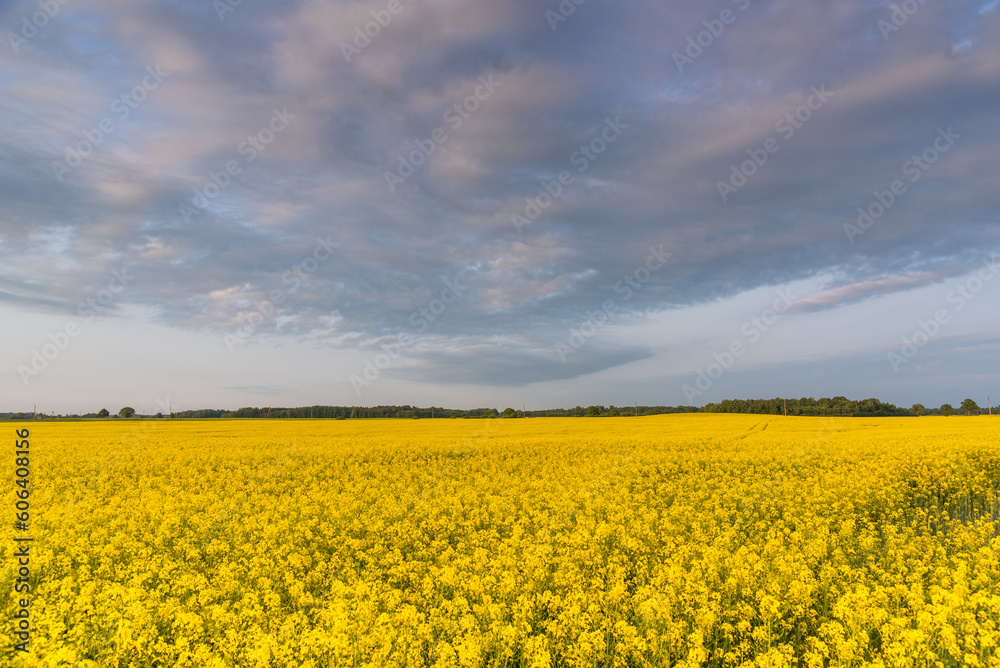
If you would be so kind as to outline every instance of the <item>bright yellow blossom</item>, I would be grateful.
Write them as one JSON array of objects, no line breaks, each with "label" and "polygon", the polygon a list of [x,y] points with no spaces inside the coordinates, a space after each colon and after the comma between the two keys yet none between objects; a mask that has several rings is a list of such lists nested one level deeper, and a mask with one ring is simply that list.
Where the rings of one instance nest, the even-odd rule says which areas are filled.
[{"label": "bright yellow blossom", "polygon": [[[0,647],[0,665],[16,668],[200,666],[215,668],[417,667],[846,666],[1000,666],[1000,420],[966,418],[830,419],[698,414],[632,418],[479,420],[300,420],[38,423],[32,429],[32,639],[27,654]],[[0,604],[11,640],[16,560],[0,560]]]}]

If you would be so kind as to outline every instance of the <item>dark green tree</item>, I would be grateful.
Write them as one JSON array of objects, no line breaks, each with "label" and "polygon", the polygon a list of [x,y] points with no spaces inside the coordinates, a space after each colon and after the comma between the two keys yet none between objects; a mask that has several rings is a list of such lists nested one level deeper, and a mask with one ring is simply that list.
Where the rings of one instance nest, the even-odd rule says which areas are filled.
[{"label": "dark green tree", "polygon": [[128,418],[132,418],[135,414],[135,410],[130,407],[123,407],[119,412],[119,417]]},{"label": "dark green tree", "polygon": [[926,408],[921,404],[914,404],[911,409],[912,413],[917,416],[923,416],[927,414]]},{"label": "dark green tree", "polygon": [[514,418],[518,417],[516,410],[510,407],[504,409],[502,413],[502,418]]},{"label": "dark green tree", "polygon": [[106,418],[110,416],[110,414],[108,410],[104,408],[102,408],[97,415],[101,418]]},{"label": "dark green tree", "polygon": [[946,404],[941,405],[940,411],[943,416],[951,416],[955,414],[955,411],[951,404]]},{"label": "dark green tree", "polygon": [[587,417],[595,417],[600,416],[601,412],[599,407],[594,405],[590,405],[587,410]]},{"label": "dark green tree", "polygon": [[968,398],[963,401],[961,405],[961,409],[966,411],[968,416],[974,411],[979,412],[980,408],[977,403],[972,398]]}]

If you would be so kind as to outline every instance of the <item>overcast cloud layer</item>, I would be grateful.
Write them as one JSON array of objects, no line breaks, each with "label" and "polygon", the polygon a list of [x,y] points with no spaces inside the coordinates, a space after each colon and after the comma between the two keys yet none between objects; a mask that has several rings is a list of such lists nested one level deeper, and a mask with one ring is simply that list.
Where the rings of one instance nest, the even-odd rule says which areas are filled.
[{"label": "overcast cloud layer", "polygon": [[54,410],[91,410],[90,400],[153,406],[168,395],[184,407],[320,403],[450,405],[699,404],[728,397],[846,395],[933,404],[996,393],[998,279],[990,260],[1000,249],[1000,13],[995,2],[730,1],[713,2],[468,0],[169,2],[0,2],[0,313],[4,320],[0,410],[51,404]]}]

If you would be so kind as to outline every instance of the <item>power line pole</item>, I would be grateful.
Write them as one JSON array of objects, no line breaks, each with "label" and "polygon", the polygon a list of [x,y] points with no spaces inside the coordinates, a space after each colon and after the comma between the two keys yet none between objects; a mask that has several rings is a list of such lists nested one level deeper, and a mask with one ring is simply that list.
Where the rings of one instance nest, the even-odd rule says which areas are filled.
[{"label": "power line pole", "polygon": [[787,399],[783,399],[784,403],[784,416],[787,417]]}]

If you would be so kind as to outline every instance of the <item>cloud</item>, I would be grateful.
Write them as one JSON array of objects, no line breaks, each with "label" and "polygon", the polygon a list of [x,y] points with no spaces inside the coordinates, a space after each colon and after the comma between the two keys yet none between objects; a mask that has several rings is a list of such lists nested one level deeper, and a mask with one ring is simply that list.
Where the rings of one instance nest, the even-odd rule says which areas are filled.
[{"label": "cloud", "polygon": [[943,280],[947,277],[934,272],[925,272],[918,274],[896,276],[875,280],[864,281],[831,289],[814,296],[796,301],[790,305],[790,309],[808,311],[834,307],[900,291],[920,287]]},{"label": "cloud", "polygon": [[[587,3],[553,31],[543,12],[555,3],[438,0],[409,4],[348,62],[343,47],[384,3],[316,1],[243,4],[221,20],[205,2],[146,5],[108,0],[69,6],[19,52],[0,50],[1,116],[9,130],[0,140],[1,300],[36,310],[73,309],[124,265],[138,276],[122,301],[154,309],[160,322],[181,330],[229,333],[276,290],[288,297],[260,332],[298,342],[322,334],[344,348],[365,348],[399,331],[457,275],[469,282],[460,302],[427,333],[447,343],[441,350],[417,351],[404,376],[422,382],[489,382],[503,385],[575,378],[648,357],[644,347],[587,348],[568,367],[546,352],[586,311],[619,294],[614,286],[643,262],[650,244],[667,244],[672,260],[621,305],[625,321],[815,276],[838,277],[827,291],[797,304],[802,311],[829,308],[941,281],[1000,245],[995,182],[1000,26],[993,5],[926,5],[887,40],[877,28],[890,10],[855,0],[828,3],[754,2],[681,74],[673,60],[719,11],[697,3]],[[841,228],[947,125],[963,137],[853,246]],[[730,199],[721,202],[717,186],[770,137],[781,145]],[[439,128],[447,135],[400,186],[390,191],[385,175]],[[511,222],[564,171],[573,179],[520,234]],[[148,67],[160,67],[170,74],[123,118],[112,105],[142,82]],[[787,138],[778,124],[806,103],[814,86],[827,86],[831,98]],[[446,112],[475,94],[482,77],[495,77],[497,89],[453,125]],[[313,272],[300,273],[319,238],[335,240],[338,250]],[[52,166],[78,148],[90,154],[60,181]],[[35,4],[12,2],[0,16],[9,28]],[[628,125],[613,143],[598,141],[609,118]],[[116,128],[94,146],[85,137],[109,117]],[[294,116],[279,134],[268,129],[276,109]]]},{"label": "cloud", "polygon": [[421,354],[417,362],[394,371],[394,376],[400,379],[430,384],[482,385],[485,378],[496,387],[519,387],[538,382],[574,379],[653,357],[650,350],[632,346],[611,349],[594,345],[588,347],[585,354],[569,356],[564,363],[555,353],[554,345],[551,350],[538,350],[525,353],[512,346],[478,343],[463,347],[456,351],[432,351]]}]

